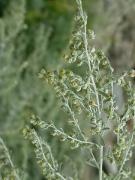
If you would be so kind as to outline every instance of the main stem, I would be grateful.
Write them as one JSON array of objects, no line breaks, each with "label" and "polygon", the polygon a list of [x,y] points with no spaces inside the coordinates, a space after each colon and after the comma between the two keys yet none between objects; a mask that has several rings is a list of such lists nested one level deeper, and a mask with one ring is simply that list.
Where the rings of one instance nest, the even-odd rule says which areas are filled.
[{"label": "main stem", "polygon": [[100,159],[99,172],[99,180],[102,180],[102,173],[103,159],[103,146],[101,146],[100,149]]}]

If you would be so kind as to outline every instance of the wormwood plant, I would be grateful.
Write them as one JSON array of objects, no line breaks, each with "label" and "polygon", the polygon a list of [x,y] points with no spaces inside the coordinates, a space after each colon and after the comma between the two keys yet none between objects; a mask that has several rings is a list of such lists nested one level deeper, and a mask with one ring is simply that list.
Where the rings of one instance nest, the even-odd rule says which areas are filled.
[{"label": "wormwood plant", "polygon": [[[134,146],[134,123],[132,128],[128,129],[128,124],[129,120],[134,120],[135,116],[135,92],[130,78],[135,77],[135,71],[127,72],[123,73],[120,77],[114,76],[112,67],[103,52],[94,48],[89,40],[94,39],[94,33],[87,29],[87,16],[83,10],[81,0],[76,0],[78,7],[78,12],[75,18],[75,23],[71,41],[70,41],[68,50],[64,58],[67,63],[72,64],[75,68],[73,72],[66,67],[56,71],[49,71],[43,68],[39,74],[39,77],[51,85],[54,89],[61,105],[64,111],[68,114],[69,120],[67,124],[70,128],[70,133],[68,130],[57,127],[54,122],[43,121],[38,117],[32,114],[30,125],[23,129],[23,133],[24,137],[32,142],[36,156],[37,161],[41,168],[45,177],[48,179],[81,179],[81,174],[71,176],[70,174],[66,175],[63,174],[64,170],[54,158],[50,146],[41,138],[36,129],[39,127],[44,130],[50,132],[52,136],[61,140],[68,144],[71,151],[77,148],[80,152],[80,156],[84,156],[85,161],[81,162],[83,166],[87,162],[88,166],[93,166],[99,171],[99,179],[113,179],[117,180],[122,179],[130,179],[133,175],[133,168],[127,163],[132,156],[132,150]],[[118,113],[118,108],[115,100],[115,96],[113,92],[114,84],[121,86],[125,91],[128,97],[123,114],[122,115]],[[116,169],[115,173],[110,172],[107,176],[103,171],[103,163],[105,162],[114,165]],[[108,142],[107,137],[111,133],[115,138],[115,142]]]},{"label": "wormwood plant", "polygon": [[16,170],[14,165],[12,161],[8,150],[2,138],[0,138],[0,179],[4,179],[5,180],[10,179],[15,180],[13,179],[20,180],[19,174],[17,170]]}]

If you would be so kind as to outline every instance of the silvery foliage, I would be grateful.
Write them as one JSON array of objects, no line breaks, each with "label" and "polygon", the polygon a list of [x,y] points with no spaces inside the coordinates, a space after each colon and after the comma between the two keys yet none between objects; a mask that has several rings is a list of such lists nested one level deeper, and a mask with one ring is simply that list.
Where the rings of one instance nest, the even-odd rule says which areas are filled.
[{"label": "silvery foliage", "polygon": [[[52,135],[69,144],[70,149],[79,149],[80,151],[87,150],[90,156],[89,159],[88,164],[97,168],[99,172],[99,180],[112,178],[115,179],[131,178],[133,174],[131,167],[126,165],[128,161],[132,156],[132,149],[134,146],[134,124],[129,128],[128,124],[130,120],[134,120],[135,116],[135,92],[132,83],[129,79],[135,77],[135,71],[128,72],[124,72],[120,77],[114,76],[112,68],[109,61],[101,50],[97,50],[95,47],[91,47],[91,40],[95,38],[93,31],[87,29],[87,16],[83,10],[81,1],[77,0],[78,12],[75,18],[75,22],[71,40],[69,44],[68,50],[64,57],[66,62],[73,65],[78,71],[65,68],[55,71],[49,71],[43,68],[38,76],[53,87],[59,100],[60,104],[69,117],[67,124],[70,124],[72,133],[68,134],[64,129],[55,127],[54,122],[48,123],[45,121],[40,120],[40,118],[34,115],[31,118],[30,125],[23,129],[23,133],[25,138],[30,140],[34,146],[36,157],[45,177],[52,179],[72,179],[71,177],[67,177],[60,173],[59,165],[54,159],[51,148],[37,133],[34,127],[40,127],[41,129],[48,130]],[[124,89],[128,96],[128,100],[126,104],[122,115],[118,114],[118,109],[113,91],[114,89],[114,84],[116,84]],[[111,164],[115,164],[117,171],[107,176],[103,171],[103,163],[105,160]],[[115,138],[115,143],[113,140],[107,141],[107,136],[111,133]],[[87,133],[86,130],[82,125],[84,123],[89,128]],[[75,73],[80,71],[84,73]],[[30,128],[32,124],[33,128]]]}]

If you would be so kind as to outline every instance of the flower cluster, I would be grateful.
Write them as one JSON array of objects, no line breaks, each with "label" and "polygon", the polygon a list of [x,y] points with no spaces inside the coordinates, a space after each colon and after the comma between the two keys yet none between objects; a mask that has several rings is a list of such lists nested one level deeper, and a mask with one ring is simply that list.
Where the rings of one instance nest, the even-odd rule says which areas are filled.
[{"label": "flower cluster", "polygon": [[5,179],[5,180],[7,179],[20,180],[19,174],[17,169],[15,167],[12,161],[8,150],[2,138],[0,138],[0,179]]},{"label": "flower cluster", "polygon": [[[90,154],[90,164],[94,164],[98,169],[99,173],[99,179],[102,180],[103,176],[103,161],[107,155],[105,149],[107,145],[105,138],[109,132],[113,132],[116,136],[116,142],[112,146],[109,152],[111,156],[106,160],[112,159],[117,166],[118,171],[114,178],[119,179],[122,177],[126,177],[127,173],[124,172],[125,165],[131,156],[132,148],[134,145],[133,141],[134,135],[134,130],[129,132],[127,126],[128,119],[135,119],[135,95],[130,78],[134,77],[134,71],[125,73],[119,78],[114,76],[112,68],[109,61],[106,57],[103,52],[92,47],[87,38],[93,39],[94,35],[92,31],[87,30],[87,17],[82,8],[81,0],[77,0],[79,12],[75,18],[75,28],[73,31],[72,38],[69,44],[69,49],[64,58],[66,62],[78,67],[79,70],[76,69],[70,70],[68,68],[52,71],[44,69],[39,73],[39,77],[52,86],[54,89],[62,107],[69,116],[69,120],[68,122],[71,126],[73,134],[69,134],[62,129],[56,127],[53,122],[49,124],[34,116],[31,121],[34,126],[38,126],[46,130],[49,129],[52,135],[57,137],[64,141],[69,143],[71,148],[87,149]],[[124,113],[121,115],[119,114],[114,93],[114,85],[116,84],[124,88],[127,94],[128,98]],[[25,129],[24,133],[32,142],[38,151],[43,154],[44,153],[39,142],[43,142],[37,137],[35,130]],[[50,161],[44,158],[45,165]],[[88,132],[86,132],[85,126],[89,126]],[[99,155],[94,155],[95,150]],[[36,156],[41,158],[41,155]],[[52,171],[57,174],[56,171]],[[48,166],[50,170],[49,164]]]},{"label": "flower cluster", "polygon": [[[33,129],[27,126],[27,127],[23,129],[23,134],[24,138],[30,140],[30,141],[34,147],[34,151],[36,156],[37,162],[41,168],[44,176],[48,179],[53,179],[51,180],[60,179],[65,180],[64,176],[61,175],[58,170],[58,164],[55,160],[53,156],[50,148],[48,144],[41,139],[43,138],[40,138],[34,128]],[[34,125],[36,125],[36,122],[32,121],[34,122]],[[40,121],[39,124],[40,125],[41,125]]]}]

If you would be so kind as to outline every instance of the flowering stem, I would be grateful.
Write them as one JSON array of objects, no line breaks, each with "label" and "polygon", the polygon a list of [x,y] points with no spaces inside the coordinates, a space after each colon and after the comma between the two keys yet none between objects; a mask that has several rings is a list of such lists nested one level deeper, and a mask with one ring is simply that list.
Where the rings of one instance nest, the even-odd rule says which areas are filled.
[{"label": "flowering stem", "polygon": [[100,160],[99,173],[99,180],[102,180],[102,173],[103,159],[103,146],[101,146],[100,149]]}]

